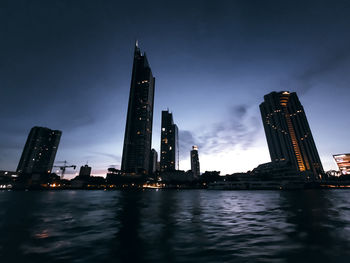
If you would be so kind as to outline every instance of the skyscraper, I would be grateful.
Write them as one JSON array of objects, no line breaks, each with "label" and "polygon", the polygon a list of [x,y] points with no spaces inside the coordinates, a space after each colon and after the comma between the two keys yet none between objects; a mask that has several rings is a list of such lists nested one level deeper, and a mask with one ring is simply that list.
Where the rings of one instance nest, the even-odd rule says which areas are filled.
[{"label": "skyscraper", "polygon": [[86,164],[86,165],[80,167],[79,176],[81,178],[89,178],[91,174],[91,167]]},{"label": "skyscraper", "polygon": [[154,174],[157,170],[158,154],[156,150],[152,148],[150,158],[150,163],[149,174]]},{"label": "skyscraper", "polygon": [[161,148],[160,167],[161,171],[169,171],[178,170],[179,155],[178,138],[178,128],[176,124],[174,124],[173,119],[172,113],[168,111],[162,111],[161,137]]},{"label": "skyscraper", "polygon": [[191,169],[192,173],[195,178],[198,178],[200,174],[200,166],[198,152],[198,147],[196,146],[192,146],[191,155]]},{"label": "skyscraper", "polygon": [[27,139],[17,170],[18,173],[29,174],[36,173],[40,174],[51,173],[52,168],[56,154],[62,132],[57,130],[52,130],[47,128],[41,127],[33,127],[30,132]]},{"label": "skyscraper", "polygon": [[124,143],[121,168],[123,172],[135,174],[147,174],[149,169],[149,165],[151,149],[153,115],[155,78],[154,78],[145,53],[141,54],[137,41],[135,47],[131,82],[127,116],[125,132]]},{"label": "skyscraper", "polygon": [[295,92],[290,93],[286,91],[282,92],[273,92],[264,96],[264,102],[260,105],[260,109],[266,136],[272,162],[287,161],[294,165],[297,171],[302,172],[309,171],[316,177],[323,173],[323,169],[314,140],[303,108]]}]

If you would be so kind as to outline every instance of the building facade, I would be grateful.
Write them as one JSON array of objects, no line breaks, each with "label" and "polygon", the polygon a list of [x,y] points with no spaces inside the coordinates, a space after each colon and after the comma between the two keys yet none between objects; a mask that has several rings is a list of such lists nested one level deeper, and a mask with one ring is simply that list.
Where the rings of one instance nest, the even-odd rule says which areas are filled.
[{"label": "building facade", "polygon": [[179,170],[179,157],[178,134],[178,128],[176,124],[174,124],[172,112],[171,114],[168,110],[166,111],[162,111],[161,135],[161,146],[160,165],[160,169],[162,172],[167,171]]},{"label": "building facade", "polygon": [[157,170],[158,154],[156,150],[152,148],[150,158],[150,163],[149,174],[155,174]]},{"label": "building facade", "polygon": [[260,105],[260,109],[265,132],[271,159],[272,162],[288,161],[300,172],[309,172],[313,174],[316,179],[323,173],[323,169],[315,143],[303,108],[295,92],[290,93],[286,91],[282,92],[273,92],[264,96],[264,102]]},{"label": "building facade", "polygon": [[57,130],[52,130],[47,128],[41,127],[33,127],[29,134],[17,168],[17,172],[21,174],[44,174],[51,173],[54,161],[60,140],[62,132]]},{"label": "building facade", "polygon": [[125,133],[121,168],[123,172],[133,174],[148,174],[150,158],[152,138],[153,109],[154,103],[154,96],[155,78],[154,78],[145,53],[142,54],[136,41],[134,56],[129,99]]},{"label": "building facade", "polygon": [[196,146],[192,146],[192,149],[190,154],[191,156],[191,170],[194,177],[194,178],[198,178],[200,175],[200,166],[198,152],[198,147]]},{"label": "building facade", "polygon": [[346,153],[348,154],[341,154],[333,155],[334,160],[335,160],[340,171],[342,175],[350,175],[350,153]]},{"label": "building facade", "polygon": [[89,178],[91,176],[91,172],[92,168],[86,164],[86,165],[80,167],[79,176],[79,177],[84,178]]}]

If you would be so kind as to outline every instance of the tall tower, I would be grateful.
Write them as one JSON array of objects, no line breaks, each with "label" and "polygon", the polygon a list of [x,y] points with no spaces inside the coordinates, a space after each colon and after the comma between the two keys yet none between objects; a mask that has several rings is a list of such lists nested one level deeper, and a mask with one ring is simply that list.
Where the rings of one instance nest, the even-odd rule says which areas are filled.
[{"label": "tall tower", "polygon": [[196,146],[192,146],[191,155],[191,169],[192,173],[195,178],[198,178],[200,174],[200,166],[198,152],[198,147]]},{"label": "tall tower", "polygon": [[160,168],[161,171],[169,171],[178,170],[179,155],[178,138],[178,128],[176,124],[174,124],[173,119],[172,113],[168,111],[162,111],[161,138],[161,145]]},{"label": "tall tower", "polygon": [[157,170],[158,154],[156,150],[152,148],[150,158],[150,163],[149,174],[153,175],[155,174]]},{"label": "tall tower", "polygon": [[152,131],[154,96],[155,78],[154,78],[145,53],[141,54],[137,41],[135,47],[131,82],[127,116],[121,168],[123,172],[135,174],[148,174],[151,149]]},{"label": "tall tower", "polygon": [[86,164],[86,165],[80,167],[79,176],[81,178],[89,178],[91,174],[91,167]]},{"label": "tall tower", "polygon": [[323,173],[323,169],[314,140],[303,108],[295,92],[290,93],[286,91],[282,92],[273,92],[264,96],[264,102],[260,105],[260,109],[266,136],[272,162],[284,161],[288,161],[296,167],[296,170],[302,172],[307,171],[312,172],[315,177],[319,177],[319,174]]},{"label": "tall tower", "polygon": [[29,134],[23,151],[21,157],[17,170],[18,173],[26,174],[30,174],[34,173],[43,174],[51,173],[54,161],[62,132],[57,130],[52,130],[47,128],[41,127],[33,127]]}]

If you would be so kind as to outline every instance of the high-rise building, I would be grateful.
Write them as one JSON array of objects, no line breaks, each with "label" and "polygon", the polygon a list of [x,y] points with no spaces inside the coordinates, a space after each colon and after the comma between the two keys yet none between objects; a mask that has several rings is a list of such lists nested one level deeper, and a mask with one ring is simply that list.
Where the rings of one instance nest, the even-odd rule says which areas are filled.
[{"label": "high-rise building", "polygon": [[150,163],[149,174],[154,174],[157,170],[158,153],[157,152],[154,148],[153,150],[152,148],[150,158]]},{"label": "high-rise building", "polygon": [[42,174],[51,173],[54,161],[62,132],[57,130],[52,130],[47,128],[41,127],[33,127],[30,132],[27,139],[20,161],[18,165],[17,172],[21,174]]},{"label": "high-rise building", "polygon": [[178,135],[178,128],[176,124],[174,124],[173,119],[172,113],[168,111],[162,111],[161,137],[161,148],[160,167],[161,171],[169,171],[178,170],[179,166],[179,158]]},{"label": "high-rise building", "polygon": [[152,131],[154,96],[155,78],[154,78],[145,53],[142,54],[136,41],[134,56],[131,82],[125,133],[121,168],[123,172],[134,174],[147,174],[149,169],[149,165],[151,149]]},{"label": "high-rise building", "polygon": [[346,175],[350,175],[350,153],[346,153],[348,154],[341,154],[333,155],[333,157],[336,162],[341,173],[341,174]]},{"label": "high-rise building", "polygon": [[192,146],[191,155],[191,170],[194,177],[197,178],[200,176],[200,166],[198,152],[198,147],[196,146]]},{"label": "high-rise building", "polygon": [[80,167],[79,176],[79,177],[84,178],[89,178],[91,174],[91,167],[86,164],[86,165]]},{"label": "high-rise building", "polygon": [[272,162],[287,161],[293,165],[300,172],[312,172],[315,177],[319,177],[319,175],[323,173],[323,169],[315,143],[303,108],[295,92],[290,93],[286,91],[282,92],[273,92],[264,96],[264,102],[260,104],[260,109],[266,136]]}]

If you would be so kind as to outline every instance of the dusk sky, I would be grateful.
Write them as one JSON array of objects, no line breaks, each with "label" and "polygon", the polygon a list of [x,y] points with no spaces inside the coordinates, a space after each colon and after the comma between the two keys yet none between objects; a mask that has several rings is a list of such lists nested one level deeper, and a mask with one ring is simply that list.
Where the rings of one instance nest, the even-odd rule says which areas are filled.
[{"label": "dusk sky", "polygon": [[28,133],[33,126],[42,126],[63,131],[56,159],[80,166],[88,162],[92,166],[94,175],[105,175],[109,166],[120,167],[123,144],[135,39],[139,39],[140,50],[146,52],[153,74],[156,79],[152,146],[159,152],[160,143],[161,111],[169,108],[179,129],[180,149],[180,169],[189,170],[191,145],[198,144],[201,171],[218,170],[223,174],[251,170],[259,164],[271,161],[259,110],[264,95],[273,91],[296,91],[303,105],[325,170],[337,169],[331,155],[350,152],[349,134],[350,90],[350,1],[265,1],[261,0],[223,1],[70,1],[34,1],[2,0],[0,4],[0,170],[16,170]]}]

